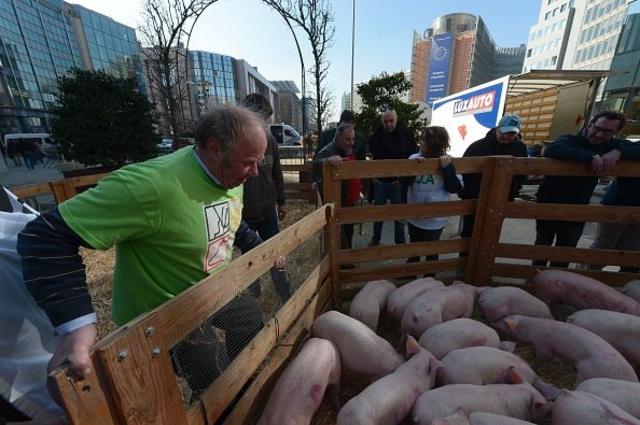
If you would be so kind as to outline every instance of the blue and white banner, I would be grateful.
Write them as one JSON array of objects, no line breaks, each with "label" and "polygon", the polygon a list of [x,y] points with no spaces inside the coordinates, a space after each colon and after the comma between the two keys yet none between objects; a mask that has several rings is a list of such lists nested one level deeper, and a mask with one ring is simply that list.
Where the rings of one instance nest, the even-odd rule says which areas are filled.
[{"label": "blue and white banner", "polygon": [[484,137],[491,128],[495,127],[503,114],[508,86],[509,75],[435,101],[432,107],[432,116],[431,125],[441,126],[446,128],[450,136],[451,146],[450,154],[455,157],[461,157],[469,145],[475,141]]},{"label": "blue and white banner", "polygon": [[446,95],[449,81],[451,61],[453,52],[454,40],[454,35],[451,33],[436,34],[431,39],[431,45],[429,63],[427,91],[425,100],[427,104],[431,106],[435,100],[442,98]]}]

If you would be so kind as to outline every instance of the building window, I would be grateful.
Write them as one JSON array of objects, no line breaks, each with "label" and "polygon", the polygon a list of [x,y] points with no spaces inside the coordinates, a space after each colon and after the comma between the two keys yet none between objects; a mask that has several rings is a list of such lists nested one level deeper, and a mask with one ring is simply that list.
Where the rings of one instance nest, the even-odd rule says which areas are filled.
[{"label": "building window", "polygon": [[552,56],[551,60],[552,64],[552,65],[556,65],[557,60],[557,56]]},{"label": "building window", "polygon": [[551,12],[546,12],[545,14],[545,18],[543,19],[548,20],[551,15]]},{"label": "building window", "polygon": [[527,52],[527,57],[531,57],[532,49],[528,49]]},{"label": "building window", "polygon": [[567,3],[565,3],[561,5],[560,10],[561,13],[565,11],[567,5],[565,4]]}]

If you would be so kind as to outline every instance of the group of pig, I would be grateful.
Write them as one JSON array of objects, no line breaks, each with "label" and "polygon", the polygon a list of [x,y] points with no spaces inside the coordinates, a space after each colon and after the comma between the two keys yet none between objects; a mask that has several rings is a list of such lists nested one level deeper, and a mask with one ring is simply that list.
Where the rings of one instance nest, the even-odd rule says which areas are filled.
[{"label": "group of pig", "polygon": [[[309,424],[327,392],[338,412],[337,425],[393,425],[408,420],[416,424],[522,425],[550,416],[552,425],[640,424],[640,384],[634,368],[640,367],[640,281],[630,282],[620,291],[582,275],[563,271],[547,270],[538,273],[533,281],[536,296],[516,287],[476,287],[459,281],[447,286],[431,278],[419,279],[399,287],[386,280],[368,282],[353,300],[348,316],[336,311],[325,312],[315,320],[311,330],[312,335],[279,378],[258,423],[262,425]],[[543,382],[525,360],[514,354],[516,341],[532,344],[539,362],[558,357],[574,366],[576,373],[576,388],[572,391]],[[406,343],[404,356],[399,355],[391,344],[376,333],[380,316],[384,311],[398,322]],[[370,382],[364,390],[340,407],[337,391],[343,369]],[[558,303],[568,305],[577,310],[566,322],[554,320],[549,307]],[[475,305],[488,324],[471,319]],[[498,332],[508,339],[501,342]]]}]

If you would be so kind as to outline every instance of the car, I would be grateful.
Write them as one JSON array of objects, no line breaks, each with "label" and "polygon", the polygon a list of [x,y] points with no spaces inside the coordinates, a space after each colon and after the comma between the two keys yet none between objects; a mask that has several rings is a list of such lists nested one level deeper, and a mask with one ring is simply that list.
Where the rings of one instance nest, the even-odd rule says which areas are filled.
[{"label": "car", "polygon": [[172,148],[173,140],[169,138],[163,138],[160,143],[157,144],[156,147],[158,151],[161,155],[165,155],[173,152],[173,146]]},{"label": "car", "polygon": [[289,125],[282,123],[278,124],[274,124],[270,125],[270,129],[271,133],[277,142],[279,146],[302,146],[302,137],[294,128]]}]

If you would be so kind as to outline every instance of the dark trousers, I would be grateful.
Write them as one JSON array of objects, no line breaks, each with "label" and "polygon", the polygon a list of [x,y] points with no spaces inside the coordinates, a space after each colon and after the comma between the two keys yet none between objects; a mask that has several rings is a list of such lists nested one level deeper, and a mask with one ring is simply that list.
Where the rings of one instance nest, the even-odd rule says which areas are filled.
[{"label": "dark trousers", "polygon": [[[375,205],[385,205],[388,201],[392,204],[399,204],[403,203],[403,190],[401,186],[390,182],[384,182],[380,181],[375,183],[374,184],[374,199]],[[396,244],[400,244],[405,243],[404,226],[404,221],[394,221],[394,239]],[[383,222],[375,222],[372,240],[373,244],[379,244],[381,239],[382,234]]]},{"label": "dark trousers", "polygon": [[[279,233],[278,219],[276,210],[275,208],[264,217],[257,220],[245,219],[245,221],[251,229],[257,232],[262,240],[265,241]],[[276,292],[283,304],[290,298],[290,284],[284,272],[276,269],[272,268],[270,272],[271,276]],[[251,294],[257,297],[261,295],[260,278],[254,282],[249,287]]]},{"label": "dark trousers", "polygon": [[354,231],[354,224],[342,224],[341,227],[341,249],[352,249],[352,243]]},{"label": "dark trousers", "polygon": [[[443,231],[444,227],[439,229],[423,229],[416,226],[409,222],[408,225],[409,238],[412,243],[417,242],[436,241],[440,240],[441,235]],[[413,256],[408,259],[406,263],[420,262],[420,256]],[[427,255],[426,258],[427,261],[437,260],[439,255],[435,254],[436,255]]]},{"label": "dark trousers", "polygon": [[[192,400],[198,398],[262,328],[264,324],[260,310],[254,298],[243,294],[233,300],[198,328],[192,332],[172,349],[171,353],[176,373],[187,381],[192,392]],[[216,334],[214,327],[224,330],[225,344],[221,343]]]},{"label": "dark trousers", "polygon": [[[552,246],[555,238],[555,246],[572,247],[576,247],[579,240],[583,233],[585,222],[576,222],[553,220],[536,220],[536,234],[535,245],[543,245]],[[568,263],[562,262],[550,262],[551,267],[568,267]],[[547,260],[535,260],[532,265],[539,266],[547,266]]]}]

